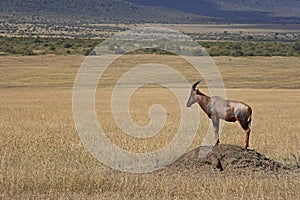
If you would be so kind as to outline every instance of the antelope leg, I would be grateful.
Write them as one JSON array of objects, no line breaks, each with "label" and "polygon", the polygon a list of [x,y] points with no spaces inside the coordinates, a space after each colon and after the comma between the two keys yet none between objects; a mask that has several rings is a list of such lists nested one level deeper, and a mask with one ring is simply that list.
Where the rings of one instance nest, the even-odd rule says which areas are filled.
[{"label": "antelope leg", "polygon": [[213,128],[214,126],[214,133],[215,145],[216,147],[219,143],[219,119],[217,118],[212,118]]},{"label": "antelope leg", "polygon": [[247,149],[249,146],[249,141],[250,133],[251,131],[249,127],[246,131],[246,134],[244,144],[243,149]]}]

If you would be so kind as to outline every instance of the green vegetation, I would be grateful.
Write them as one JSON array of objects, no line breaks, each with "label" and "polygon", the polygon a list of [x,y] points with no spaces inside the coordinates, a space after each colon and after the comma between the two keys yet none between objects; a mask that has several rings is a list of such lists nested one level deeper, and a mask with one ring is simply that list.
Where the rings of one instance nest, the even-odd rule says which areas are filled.
[{"label": "green vegetation", "polygon": [[93,48],[103,40],[89,39],[83,39],[75,38],[77,39],[65,38],[42,38],[36,37],[38,38],[30,37],[0,37],[0,53],[6,55],[43,55],[50,54],[63,55],[70,54],[87,55],[90,51]]},{"label": "green vegetation", "polygon": [[199,42],[209,53],[212,56],[300,56],[300,41],[295,42]]},{"label": "green vegetation", "polygon": [[300,40],[299,40],[295,42],[293,46],[293,49],[299,53],[300,51]]},{"label": "green vegetation", "polygon": [[[0,37],[0,55],[44,55],[48,54],[65,55],[69,54],[76,55],[88,55],[93,53],[92,50],[96,45],[100,44],[103,40],[99,39],[66,38],[58,38],[12,37]],[[293,42],[276,42],[266,41],[262,42],[258,41],[245,41],[241,42],[229,41],[224,42],[202,41],[198,43],[207,50],[211,56],[287,56],[300,56],[300,40]],[[132,53],[137,54],[144,53],[161,54],[167,54],[163,51],[158,49],[147,49],[145,50],[139,50]]]}]

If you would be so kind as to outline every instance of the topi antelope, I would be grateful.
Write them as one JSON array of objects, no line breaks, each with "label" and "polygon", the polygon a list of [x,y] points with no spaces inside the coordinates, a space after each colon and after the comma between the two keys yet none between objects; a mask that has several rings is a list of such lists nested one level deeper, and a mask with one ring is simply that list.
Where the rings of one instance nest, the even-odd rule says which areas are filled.
[{"label": "topi antelope", "polygon": [[243,147],[245,149],[247,149],[249,145],[249,138],[251,130],[250,130],[252,110],[250,106],[242,102],[225,100],[224,98],[218,96],[214,96],[210,97],[201,92],[197,87],[200,81],[196,81],[192,87],[191,91],[190,96],[186,105],[187,107],[191,107],[194,103],[198,102],[198,103],[202,109],[212,121],[214,129],[215,137],[215,146],[219,145],[219,120],[222,119],[229,122],[233,122],[238,121],[243,129],[246,131],[246,135]]}]

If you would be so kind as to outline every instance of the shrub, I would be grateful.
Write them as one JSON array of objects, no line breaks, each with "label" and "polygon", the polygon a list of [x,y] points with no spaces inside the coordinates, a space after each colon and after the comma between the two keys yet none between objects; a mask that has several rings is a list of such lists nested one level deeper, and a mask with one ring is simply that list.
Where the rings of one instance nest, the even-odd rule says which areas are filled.
[{"label": "shrub", "polygon": [[55,51],[57,49],[53,46],[52,46],[48,49],[51,51]]},{"label": "shrub", "polygon": [[64,48],[71,48],[73,45],[69,43],[65,43],[64,46]]},{"label": "shrub", "polygon": [[300,52],[300,40],[298,40],[294,43],[293,48],[293,49],[299,52]]}]

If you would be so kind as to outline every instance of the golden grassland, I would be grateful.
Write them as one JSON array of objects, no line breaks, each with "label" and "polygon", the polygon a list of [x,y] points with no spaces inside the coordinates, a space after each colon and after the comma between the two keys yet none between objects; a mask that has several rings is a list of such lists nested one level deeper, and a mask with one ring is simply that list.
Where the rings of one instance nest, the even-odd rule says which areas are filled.
[{"label": "golden grassland", "polygon": [[[135,199],[295,199],[300,196],[299,173],[263,175],[252,173],[245,175],[226,175],[221,172],[218,177],[203,176],[197,178],[187,174],[159,172],[144,174],[127,174],[110,169],[93,158],[81,143],[75,128],[72,113],[72,85],[83,57],[69,56],[39,56],[37,57],[0,57],[0,161],[0,198],[7,199],[116,199],[120,198]],[[271,58],[248,58],[218,57],[214,59],[224,79],[228,98],[247,102],[253,109],[252,134],[250,138],[250,148],[262,153],[275,160],[288,164],[299,164],[300,118],[300,83],[298,79],[300,72],[298,65],[300,58],[275,57]],[[166,108],[169,118],[162,132],[148,140],[136,139],[123,134],[113,121],[108,104],[111,92],[109,77],[120,77],[113,71],[107,71],[103,84],[108,86],[97,91],[96,98],[96,109],[99,120],[111,140],[118,146],[136,152],[144,152],[160,148],[172,139],[177,129],[178,113],[179,107],[172,104],[176,101],[175,97],[165,97],[170,93],[164,88],[147,87],[137,90],[130,102],[132,117],[137,124],[144,125],[149,121],[148,110],[151,105],[158,102]],[[131,55],[119,61],[123,64],[125,69],[130,69],[131,65],[142,59],[146,60],[166,59],[162,61],[174,67],[187,65],[185,61],[179,60],[171,56],[163,57],[153,55],[145,56]],[[221,143],[242,145],[244,134],[238,124],[226,123],[221,136]],[[200,112],[201,124],[190,150],[200,145],[208,126],[208,119]],[[186,69],[181,69],[191,83],[199,77]],[[118,60],[115,65],[119,65]]]},{"label": "golden grassland", "polygon": [[[300,72],[299,63],[300,59],[297,57],[212,57],[221,74],[226,88],[267,88],[300,89]],[[41,88],[45,87],[50,88],[68,88],[73,87],[75,77],[80,65],[84,60],[84,56],[66,56],[48,55],[46,56],[2,56],[0,64],[0,87],[3,88]],[[142,55],[127,55],[114,62],[115,69],[117,69],[117,74],[113,72],[114,67],[111,67],[107,70],[104,84],[110,86],[114,82],[109,80],[113,76],[119,76],[120,68],[125,72],[132,67],[138,64],[158,62],[171,66],[177,69],[180,73],[184,74],[191,83],[199,79],[199,74],[194,71],[186,61],[176,56]]]}]

